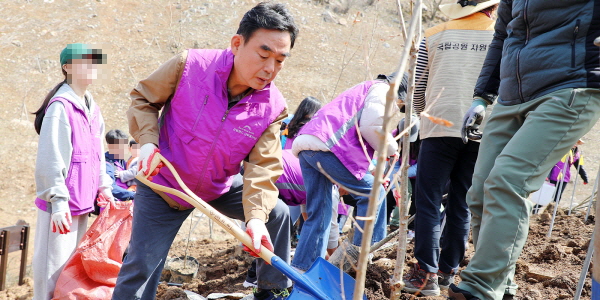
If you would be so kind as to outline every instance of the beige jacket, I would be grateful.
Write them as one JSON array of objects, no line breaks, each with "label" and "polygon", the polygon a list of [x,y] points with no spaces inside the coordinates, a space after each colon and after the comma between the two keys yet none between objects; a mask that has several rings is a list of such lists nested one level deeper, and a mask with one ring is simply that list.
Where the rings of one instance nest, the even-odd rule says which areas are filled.
[{"label": "beige jacket", "polygon": [[[243,203],[246,221],[256,218],[267,222],[268,215],[277,203],[278,191],[274,184],[282,173],[280,130],[282,120],[287,117],[287,107],[278,118],[265,130],[248,156],[248,161],[244,161],[244,174]],[[173,96],[178,85],[187,57],[187,50],[180,54],[175,56],[162,65],[147,78],[139,82],[130,94],[132,102],[127,114],[131,136],[142,145],[146,143],[153,143],[158,145],[159,135],[158,118],[160,110]]]},{"label": "beige jacket", "polygon": [[[475,13],[475,14],[438,25],[425,31],[426,49],[419,52],[419,60],[429,62],[416,80],[415,107],[423,107],[432,116],[442,118],[452,122],[454,126],[448,127],[434,123],[427,118],[421,117],[420,134],[421,139],[433,137],[461,137],[462,118],[471,106],[473,97],[473,91],[494,33],[493,28],[495,22],[483,13]],[[487,116],[491,113],[492,105],[489,105],[486,112]],[[424,99],[420,97],[418,91],[425,91]],[[487,119],[485,119],[479,130],[483,130]]]}]

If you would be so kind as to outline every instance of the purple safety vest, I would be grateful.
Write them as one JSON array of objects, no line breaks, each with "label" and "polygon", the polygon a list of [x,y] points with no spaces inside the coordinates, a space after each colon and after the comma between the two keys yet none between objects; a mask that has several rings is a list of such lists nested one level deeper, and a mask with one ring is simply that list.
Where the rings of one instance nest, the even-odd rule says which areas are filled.
[{"label": "purple safety vest", "polygon": [[[371,159],[367,159],[365,155],[357,133],[362,111],[364,107],[365,99],[372,85],[380,81],[366,81],[355,86],[347,90],[338,96],[332,101],[321,108],[312,118],[300,131],[297,135],[307,134],[312,135],[320,139],[336,156],[357,179],[361,180],[368,171]],[[372,147],[367,141],[363,139],[368,155],[372,158],[374,151]]]},{"label": "purple safety vest", "polygon": [[[162,155],[171,162],[188,188],[205,201],[212,201],[229,190],[234,176],[239,173],[242,161],[247,157],[261,135],[274,120],[282,113],[286,106],[285,100],[273,82],[261,90],[255,90],[228,110],[227,81],[233,66],[234,56],[230,50],[208,50],[192,49],[188,51],[187,60],[178,86],[170,104],[166,106],[162,116],[159,140],[159,147]],[[162,168],[157,176],[152,179],[155,183],[181,190],[172,173],[166,168]],[[190,204],[172,194],[166,194],[184,208],[194,208]]]},{"label": "purple safety vest", "polygon": [[293,155],[292,150],[282,150],[283,173],[276,182],[275,185],[279,190],[280,196],[285,203],[290,206],[295,206],[307,203],[306,202],[306,192],[302,175],[299,159]]},{"label": "purple safety vest", "polygon": [[[100,182],[100,167],[101,159],[100,146],[102,142],[102,136],[100,120],[100,109],[94,102],[93,107],[93,114],[89,120],[84,110],[65,98],[57,97],[51,100],[48,107],[55,102],[59,102],[63,104],[67,114],[71,128],[71,139],[73,150],[72,149],[71,161],[65,183],[70,193],[69,206],[72,215],[82,215],[93,211],[94,207],[94,201],[97,195]],[[45,211],[49,210],[48,202],[36,197],[35,203],[38,208]]]}]

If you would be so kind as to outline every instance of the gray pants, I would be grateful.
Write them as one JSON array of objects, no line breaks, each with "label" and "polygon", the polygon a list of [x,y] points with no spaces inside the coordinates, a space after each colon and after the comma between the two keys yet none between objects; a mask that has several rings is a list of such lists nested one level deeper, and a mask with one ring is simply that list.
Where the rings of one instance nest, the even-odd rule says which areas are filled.
[{"label": "gray pants", "polygon": [[72,216],[72,225],[69,233],[65,234],[54,233],[51,229],[51,214],[44,211],[38,210],[35,236],[33,262],[34,300],[48,300],[53,298],[56,283],[66,263],[73,253],[86,232],[87,226],[88,214],[76,216]]},{"label": "gray pants", "polygon": [[[147,186],[138,181],[138,186],[134,204],[132,235],[129,252],[120,271],[112,299],[155,299],[156,290],[168,251],[180,227],[192,210],[181,211],[173,209],[157,194]],[[290,256],[290,220],[288,206],[280,200],[270,213],[266,226],[274,246],[274,253],[289,264]],[[244,221],[244,215],[242,201],[242,177],[237,175],[230,190],[225,194],[209,203],[214,208],[228,217]],[[291,286],[291,282],[286,276],[259,258],[257,266],[258,288],[263,289],[287,288]]]},{"label": "gray pants", "polygon": [[475,252],[468,266],[460,275],[462,280],[459,287],[468,291],[483,300],[493,300],[502,299],[504,294],[514,294],[516,287],[513,280],[517,260],[527,239],[529,227],[529,218],[533,204],[527,199],[530,194],[540,188],[552,166],[566,154],[578,140],[592,128],[600,116],[600,89],[561,89],[522,104],[509,106],[496,105],[485,128],[479,151],[471,186],[466,199],[472,214],[472,233]]}]

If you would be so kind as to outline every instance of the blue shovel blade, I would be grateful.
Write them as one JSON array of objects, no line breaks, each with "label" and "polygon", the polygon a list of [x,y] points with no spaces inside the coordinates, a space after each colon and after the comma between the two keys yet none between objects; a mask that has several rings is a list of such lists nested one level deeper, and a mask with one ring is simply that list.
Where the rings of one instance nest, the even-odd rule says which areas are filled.
[{"label": "blue shovel blade", "polygon": [[[321,294],[327,297],[324,299],[339,300],[346,299],[351,300],[354,294],[355,282],[353,278],[322,258],[320,256],[307,272],[301,275],[306,280],[310,282],[308,287],[293,279],[295,283],[292,293],[287,299],[289,300],[312,299],[322,299],[322,296],[315,295],[314,290],[318,290]],[[363,299],[367,300],[366,296],[363,295]]]}]

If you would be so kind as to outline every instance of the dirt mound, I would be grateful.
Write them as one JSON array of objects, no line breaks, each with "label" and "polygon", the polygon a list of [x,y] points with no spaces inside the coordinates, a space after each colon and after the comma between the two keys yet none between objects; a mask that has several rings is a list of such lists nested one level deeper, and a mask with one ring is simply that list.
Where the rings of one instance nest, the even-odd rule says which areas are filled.
[{"label": "dirt mound", "polygon": [[[185,289],[206,296],[211,293],[219,292],[222,293],[230,293],[241,292],[250,293],[251,289],[245,288],[242,284],[245,279],[247,271],[251,264],[254,258],[241,250],[239,243],[233,240],[217,241],[213,241],[205,239],[200,241],[190,242],[188,254],[198,260],[200,266],[196,277],[189,283],[184,283],[181,288],[175,287],[168,287],[167,283],[168,279],[162,278],[166,281],[160,284],[157,297],[168,290],[179,289]],[[187,244],[181,241],[176,243],[171,247],[170,256],[183,256]]]}]

